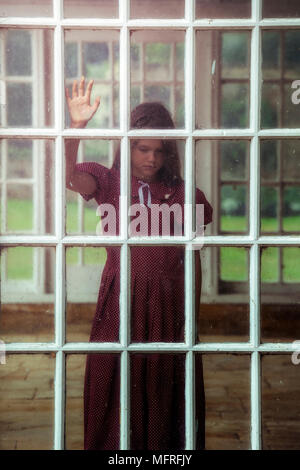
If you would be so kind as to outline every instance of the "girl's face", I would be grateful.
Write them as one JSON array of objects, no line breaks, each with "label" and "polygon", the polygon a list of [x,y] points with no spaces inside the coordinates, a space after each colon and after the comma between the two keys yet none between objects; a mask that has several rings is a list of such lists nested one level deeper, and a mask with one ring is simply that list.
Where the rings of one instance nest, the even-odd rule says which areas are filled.
[{"label": "girl's face", "polygon": [[143,179],[145,181],[152,182],[156,180],[156,176],[158,171],[162,168],[164,161],[163,146],[161,140],[151,139],[142,139],[137,141],[132,145],[131,152],[131,169],[133,176]]}]

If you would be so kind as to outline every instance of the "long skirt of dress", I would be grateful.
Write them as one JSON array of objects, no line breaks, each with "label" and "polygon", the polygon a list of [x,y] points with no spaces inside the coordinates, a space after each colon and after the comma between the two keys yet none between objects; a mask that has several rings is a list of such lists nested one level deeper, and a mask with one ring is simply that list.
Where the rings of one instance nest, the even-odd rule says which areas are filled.
[{"label": "long skirt of dress", "polygon": [[[172,352],[152,353],[142,353],[130,354],[130,450],[174,450],[185,449],[185,354]],[[184,342],[184,276],[182,270],[179,276],[169,272],[167,276],[160,272],[155,274],[141,273],[137,274],[133,268],[131,279],[131,342]],[[120,448],[120,355],[116,353],[91,353],[87,357],[85,380],[84,406],[85,450],[116,450]],[[101,283],[96,314],[93,325],[90,340],[96,342],[119,341],[119,274],[107,269]],[[195,354],[195,365],[196,449],[204,449],[205,405],[201,354]]]}]

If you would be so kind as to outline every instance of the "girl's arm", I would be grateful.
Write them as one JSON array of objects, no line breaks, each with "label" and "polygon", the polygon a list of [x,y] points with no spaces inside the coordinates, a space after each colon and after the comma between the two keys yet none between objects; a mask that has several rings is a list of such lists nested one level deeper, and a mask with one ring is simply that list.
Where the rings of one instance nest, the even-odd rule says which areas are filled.
[{"label": "girl's arm", "polygon": [[[85,92],[85,80],[82,76],[78,88],[76,79],[73,83],[72,92],[72,97],[70,97],[68,89],[66,87],[66,98],[71,120],[71,128],[84,128],[88,122],[93,116],[97,110],[100,104],[100,98],[96,97],[94,104],[90,106],[90,100],[93,83],[93,79],[89,82]],[[80,141],[79,139],[65,139],[65,146],[66,170],[66,187],[73,191],[87,194],[92,194],[96,189],[96,182],[94,177],[88,173],[76,171],[77,154]]]},{"label": "girl's arm", "polygon": [[200,254],[200,250],[196,250],[195,253],[195,317],[197,336],[196,340],[198,341],[199,340],[200,322],[200,299],[201,295],[202,279],[202,272]]}]

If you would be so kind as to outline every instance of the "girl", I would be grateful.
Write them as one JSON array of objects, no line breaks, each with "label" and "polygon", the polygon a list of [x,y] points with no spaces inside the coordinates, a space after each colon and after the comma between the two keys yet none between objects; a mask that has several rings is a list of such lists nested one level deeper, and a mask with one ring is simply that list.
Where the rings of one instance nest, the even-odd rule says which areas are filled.
[{"label": "girl", "polygon": [[[130,449],[167,450],[185,448],[185,414],[184,407],[185,369],[184,354],[156,353],[134,354],[130,355],[130,389],[131,393],[130,424]],[[131,248],[131,342],[184,342],[184,248],[176,246],[136,246]],[[184,182],[180,175],[180,162],[175,140],[139,139],[131,144],[131,203],[146,206],[149,224],[141,229],[144,236],[151,233],[150,211],[154,204],[179,204],[184,208]],[[100,354],[87,355],[84,397],[85,449],[105,449],[114,450],[119,448],[120,378],[120,367],[118,354]],[[112,168],[108,169],[95,162],[75,163],[79,140],[66,140],[66,187],[78,192],[87,200],[94,198],[98,204],[105,203],[113,204],[118,215],[119,207],[120,175],[120,151],[117,151]],[[108,247],[106,264],[102,275],[97,307],[90,338],[91,342],[119,342],[119,276],[120,260],[118,247]],[[71,127],[83,128],[96,112],[101,100],[96,98],[94,104],[90,104],[93,81],[89,82],[85,91],[85,82],[83,77],[78,85],[74,81],[71,98],[66,88],[66,97],[71,119]],[[145,103],[136,107],[131,114],[131,128],[175,128],[168,110],[159,103]],[[204,449],[204,396],[201,355],[196,353],[195,361],[196,393],[197,449]],[[196,189],[196,203],[204,205],[204,225],[211,221],[212,209],[202,192]],[[199,252],[195,250],[196,294],[196,313],[199,309],[201,272]],[[171,236],[174,232],[174,219],[171,228]],[[162,229],[160,220],[159,235]],[[117,236],[119,229],[117,220]]]}]

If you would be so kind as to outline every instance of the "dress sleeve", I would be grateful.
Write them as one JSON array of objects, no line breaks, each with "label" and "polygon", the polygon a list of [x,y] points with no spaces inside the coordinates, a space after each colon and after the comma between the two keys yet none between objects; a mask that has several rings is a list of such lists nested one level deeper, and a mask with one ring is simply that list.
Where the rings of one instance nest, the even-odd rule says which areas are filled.
[{"label": "dress sleeve", "polygon": [[213,209],[209,202],[207,200],[203,192],[197,188],[196,187],[196,191],[195,200],[196,204],[204,204],[204,224],[205,226],[213,221],[212,220]]},{"label": "dress sleeve", "polygon": [[96,182],[96,189],[93,193],[89,194],[84,193],[80,193],[83,198],[88,201],[94,197],[98,203],[102,203],[106,200],[109,188],[109,182],[110,170],[102,165],[98,163],[94,162],[85,162],[83,163],[77,163],[75,167],[77,171],[85,172],[91,174],[94,178]]}]

